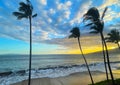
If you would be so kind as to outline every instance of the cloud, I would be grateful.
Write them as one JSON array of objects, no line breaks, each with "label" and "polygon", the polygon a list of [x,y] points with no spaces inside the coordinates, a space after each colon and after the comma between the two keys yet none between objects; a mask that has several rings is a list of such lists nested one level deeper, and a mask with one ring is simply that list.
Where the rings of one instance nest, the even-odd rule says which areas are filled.
[{"label": "cloud", "polygon": [[47,5],[47,0],[38,0],[40,4],[45,5]]},{"label": "cloud", "polygon": [[[51,44],[56,44],[57,45],[58,44],[65,47],[73,49],[74,47],[74,49],[78,48],[78,44],[77,46],[78,43],[77,38],[70,38],[70,40],[67,36],[67,38],[61,38],[63,39],[57,38],[53,39],[49,41],[49,40],[45,42]],[[81,39],[81,43],[83,46],[83,48],[89,47],[93,47],[92,45],[90,46],[88,45],[92,44],[97,45],[94,47],[99,46],[99,43],[101,46],[101,39],[99,35],[93,35],[95,36],[91,35],[86,35],[88,36],[83,36],[79,39]]]},{"label": "cloud", "polygon": [[65,13],[64,11],[64,17],[67,19],[69,19],[69,17],[71,13],[70,11],[66,11]]},{"label": "cloud", "polygon": [[78,9],[76,10],[73,18],[70,22],[71,24],[78,23],[80,24],[81,23],[81,19],[86,12],[89,8],[91,4],[92,4],[90,0],[88,1],[81,3],[83,2],[78,2],[83,4],[78,4]]},{"label": "cloud", "polygon": [[49,11],[50,14],[55,14],[55,10],[52,8],[50,8]]},{"label": "cloud", "polygon": [[[72,39],[66,38],[61,39],[59,38],[55,38],[57,39],[47,40],[43,42],[51,45],[59,45],[59,47],[64,48],[61,50],[67,53],[80,53],[77,39],[75,38],[70,38]],[[98,35],[92,35],[82,36],[80,39],[82,48],[84,53],[88,53],[97,51],[101,51],[102,49],[101,39],[100,35],[96,34]],[[111,43],[107,43],[108,49],[116,48],[117,46],[115,44]],[[58,48],[57,50],[59,50]]]},{"label": "cloud", "polygon": [[101,9],[105,9],[103,8],[107,7],[118,4],[119,0],[104,0],[104,4],[103,4],[98,8]]},{"label": "cloud", "polygon": [[117,10],[115,9],[119,10],[116,8],[119,8],[117,5],[119,1],[120,0],[105,0],[104,3],[105,4],[100,5],[98,8],[100,12],[100,15],[102,15],[103,11],[105,8],[106,7],[108,7],[108,9],[105,14],[104,21],[107,22],[108,22],[120,17],[120,13],[115,11]]},{"label": "cloud", "polygon": [[56,2],[57,8],[59,10],[67,10],[71,7],[72,3],[71,1],[68,1],[64,3]]},{"label": "cloud", "polygon": [[[110,23],[114,24],[115,21],[116,23],[119,19],[120,15],[120,13],[116,12],[110,8],[107,9],[109,10],[107,10],[103,19],[106,24],[109,25]],[[102,12],[101,11],[101,13],[102,13]]]},{"label": "cloud", "polygon": [[[96,0],[36,0],[32,1],[34,9],[33,13],[34,12],[38,14],[38,15],[36,18],[32,19],[33,42],[42,43],[40,42],[44,43],[51,44],[51,43],[65,46],[73,48],[71,46],[71,44],[73,44],[77,42],[72,43],[70,43],[72,42],[63,38],[68,37],[70,29],[75,26],[78,26],[83,29],[81,29],[82,34],[88,31],[88,29],[85,29],[83,25],[80,24],[84,24],[82,22],[82,18],[83,16],[90,7],[95,6]],[[14,11],[18,11],[19,3],[19,1],[12,1],[12,2],[8,0],[7,1],[3,0],[1,0],[1,3],[4,4],[0,6],[0,33],[1,35],[5,35],[13,38],[18,39],[25,41],[29,41],[29,22],[27,19],[23,19],[19,21],[15,19],[17,18],[11,14]],[[107,11],[105,16],[104,19],[106,23],[105,24],[105,29],[110,29],[109,26],[109,25],[113,24],[112,20],[113,21],[117,23],[119,21],[120,13],[113,9],[115,8],[111,7],[114,6],[119,9],[117,3],[118,5],[119,0],[98,0],[105,3],[98,4],[100,5],[96,8],[98,8],[101,14],[106,6],[110,7],[109,8]],[[114,25],[114,27],[118,27],[120,25]],[[21,0],[24,1],[26,0]],[[62,40],[64,41],[59,41]],[[11,3],[8,3],[9,2]],[[62,43],[63,42],[65,43]]]}]

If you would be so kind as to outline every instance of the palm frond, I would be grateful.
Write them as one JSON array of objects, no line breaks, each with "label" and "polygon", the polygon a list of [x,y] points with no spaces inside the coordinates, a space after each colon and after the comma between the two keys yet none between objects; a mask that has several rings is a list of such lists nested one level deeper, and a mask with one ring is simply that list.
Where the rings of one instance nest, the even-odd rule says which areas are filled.
[{"label": "palm frond", "polygon": [[112,42],[117,43],[120,41],[120,38],[119,31],[115,29],[114,29],[109,32],[111,33],[106,34],[109,36],[107,37],[106,37],[108,42]]},{"label": "palm frond", "polygon": [[97,26],[95,25],[93,26],[92,27],[91,25],[90,30],[98,31],[99,33],[99,30]]},{"label": "palm frond", "polygon": [[112,36],[112,34],[110,33],[106,34],[109,36]]},{"label": "palm frond", "polygon": [[107,12],[108,7],[106,7],[103,12],[101,19],[103,19],[105,15],[106,10]]},{"label": "palm frond", "polygon": [[20,20],[23,18],[28,18],[28,16],[24,15],[19,16],[17,19]]},{"label": "palm frond", "polygon": [[87,17],[85,16],[91,16],[94,20],[95,18],[95,20],[100,18],[100,15],[98,9],[94,7],[90,8],[84,16],[86,19]]},{"label": "palm frond", "polygon": [[25,1],[29,2],[31,1],[27,0]]},{"label": "palm frond", "polygon": [[108,40],[105,41],[108,42],[112,42],[114,41]]},{"label": "palm frond", "polygon": [[17,17],[18,20],[19,18],[19,20],[23,18],[27,18],[27,15],[23,13],[17,12],[13,12],[13,15]]},{"label": "palm frond", "polygon": [[18,4],[22,7],[27,7],[27,4],[23,2],[21,2]]},{"label": "palm frond", "polygon": [[23,13],[17,12],[13,12],[13,15],[17,16],[17,17],[21,15],[23,15]]},{"label": "palm frond", "polygon": [[86,25],[84,26],[90,26],[94,24],[95,23],[90,23]]},{"label": "palm frond", "polygon": [[84,15],[83,18],[84,16],[83,22],[85,22],[85,21],[89,20],[93,21],[93,17],[91,16]]},{"label": "palm frond", "polygon": [[18,3],[20,4],[19,11],[26,13],[26,15],[31,16],[32,14],[33,8],[30,2],[26,4],[27,3],[22,2]]},{"label": "palm frond", "polygon": [[103,32],[104,24],[104,22],[100,20],[98,20],[95,24],[97,28],[98,29],[94,29],[100,32]]},{"label": "palm frond", "polygon": [[23,12],[27,12],[27,8],[29,7],[25,6],[27,7],[21,6],[19,7],[19,11]]},{"label": "palm frond", "polygon": [[72,34],[68,37],[71,38],[77,38],[77,36],[73,34]]},{"label": "palm frond", "polygon": [[33,18],[37,16],[37,12],[36,14],[32,15]]},{"label": "palm frond", "polygon": [[88,33],[92,34],[98,34],[100,32],[96,31],[92,31]]},{"label": "palm frond", "polygon": [[27,1],[27,3],[29,10],[33,11],[33,7],[30,1],[28,0]]},{"label": "palm frond", "polygon": [[103,38],[106,40],[107,40],[110,38],[108,37]]},{"label": "palm frond", "polygon": [[105,37],[105,41],[108,42],[112,42],[113,40],[109,37]]}]

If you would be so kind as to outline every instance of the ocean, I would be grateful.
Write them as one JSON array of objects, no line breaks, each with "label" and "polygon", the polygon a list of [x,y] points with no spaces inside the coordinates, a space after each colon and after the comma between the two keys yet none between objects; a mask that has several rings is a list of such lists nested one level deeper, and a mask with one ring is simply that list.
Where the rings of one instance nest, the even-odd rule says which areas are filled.
[{"label": "ocean", "polygon": [[[57,55],[33,55],[32,58],[32,78],[39,78],[48,77],[53,78],[57,77],[70,75],[70,74],[78,72],[83,72],[87,71],[86,66],[84,63],[84,61],[81,55],[68,55],[61,54]],[[20,82],[20,81],[28,79],[28,70],[29,64],[28,66],[29,60],[29,55],[0,55],[0,85],[9,85],[13,83]],[[85,55],[86,58],[89,64],[90,70],[92,71],[96,71],[105,72],[104,67],[103,58],[102,53],[96,53],[92,54],[89,54]],[[111,66],[113,70],[119,70],[120,68],[120,52],[116,52],[118,53],[111,53],[110,56]]]}]

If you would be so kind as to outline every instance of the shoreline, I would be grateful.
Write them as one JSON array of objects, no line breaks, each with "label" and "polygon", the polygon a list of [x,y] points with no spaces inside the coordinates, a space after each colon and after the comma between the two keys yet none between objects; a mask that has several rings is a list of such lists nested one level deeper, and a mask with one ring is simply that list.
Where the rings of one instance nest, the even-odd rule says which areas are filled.
[{"label": "shoreline", "polygon": [[[41,78],[36,78],[31,80],[31,85],[87,85],[91,83],[90,78],[88,72],[76,72],[78,73],[74,73],[67,76],[54,78],[47,78],[49,77]],[[92,72],[93,77],[94,81],[94,82],[98,82],[106,79],[105,74],[105,73],[97,71],[96,71]],[[13,84],[10,85],[27,85],[28,81],[26,80]],[[115,72],[114,77],[116,78],[120,78],[120,74],[118,73],[116,74]]]}]

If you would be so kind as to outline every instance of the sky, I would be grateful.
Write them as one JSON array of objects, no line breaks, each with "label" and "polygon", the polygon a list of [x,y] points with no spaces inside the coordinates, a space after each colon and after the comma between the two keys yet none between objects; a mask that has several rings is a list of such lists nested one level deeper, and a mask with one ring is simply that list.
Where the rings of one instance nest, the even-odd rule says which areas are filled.
[{"label": "sky", "polygon": [[[33,4],[34,9],[33,13],[37,13],[39,15],[38,16],[32,19],[32,36],[33,46],[32,44],[33,50],[33,54],[79,54],[80,52],[78,46],[77,40],[75,39],[68,39],[69,34],[70,36],[70,31],[73,27],[77,26],[80,28],[81,32],[81,43],[83,50],[84,53],[90,53],[102,50],[101,45],[101,40],[99,34],[95,35],[91,34],[89,34],[89,28],[85,27],[84,23],[82,22],[83,20],[83,16],[87,11],[87,10],[92,7],[96,7],[99,11],[101,15],[106,6],[108,9],[105,15],[104,20],[105,24],[104,29],[104,35],[106,36],[107,33],[112,29],[120,29],[120,0],[31,0],[32,6]],[[17,20],[17,18],[11,14],[14,13],[12,12],[18,11],[19,6],[19,2],[26,2],[26,0],[0,0],[0,54],[29,54],[29,23],[28,19]],[[111,43],[107,43],[109,49],[113,49],[117,47],[117,45]]]}]

